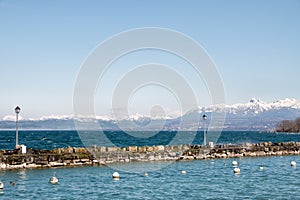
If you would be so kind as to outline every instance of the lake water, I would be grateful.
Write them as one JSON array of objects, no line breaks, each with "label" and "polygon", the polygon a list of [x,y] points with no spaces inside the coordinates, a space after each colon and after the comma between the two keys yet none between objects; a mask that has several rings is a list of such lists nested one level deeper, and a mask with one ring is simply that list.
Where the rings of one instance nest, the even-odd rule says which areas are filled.
[{"label": "lake water", "polygon": [[[25,144],[28,148],[43,149],[50,149],[70,146],[75,147],[80,147],[84,146],[77,131],[19,131],[19,144]],[[233,143],[231,144],[249,143],[268,142],[270,141],[274,143],[277,142],[300,141],[300,133],[280,133],[258,132],[254,132],[238,131],[234,132],[226,131],[221,134],[217,142],[220,143]],[[164,145],[168,145],[172,140],[176,136],[177,132],[162,131],[155,134],[144,132],[138,132],[142,134],[154,135],[153,136],[144,138],[140,137],[133,137],[133,136],[120,131],[106,131],[105,134],[108,139],[116,146],[141,146]],[[15,131],[0,131],[0,149],[13,149],[15,145]],[[177,141],[181,144],[185,144],[185,137],[193,137],[194,139],[192,143],[197,144],[203,144],[203,132],[197,132],[199,133],[185,131],[181,135],[182,138]],[[83,134],[89,134],[93,135],[94,132],[87,132]],[[106,144],[99,141],[101,145],[105,146]]]},{"label": "lake water", "polygon": [[[278,156],[276,157],[261,157],[237,159],[242,174],[234,175],[231,163],[234,159],[223,159],[174,162],[165,166],[165,162],[119,164],[114,168],[101,166],[97,167],[84,167],[24,170],[0,171],[0,180],[6,185],[0,193],[0,199],[300,199],[300,169],[296,167],[290,167],[290,161],[295,160],[300,167],[300,156]],[[40,148],[44,147],[49,148],[82,145],[76,132],[72,131],[22,131],[20,135],[20,141],[29,147]],[[234,143],[268,141],[300,141],[299,134],[244,132],[224,132],[218,142],[223,143],[227,142]],[[1,148],[14,148],[14,132],[0,131],[0,142]],[[112,173],[123,167],[139,173],[129,173],[125,171],[118,170],[121,176],[120,180],[112,180]],[[48,181],[55,171],[60,183],[51,186]],[[154,164],[159,169],[155,171],[148,171]],[[260,165],[264,166],[264,170],[259,170]],[[135,144],[145,144],[137,140]],[[186,170],[187,174],[181,174],[182,170]],[[149,176],[143,176],[144,172],[148,172]],[[14,186],[10,185],[10,181],[15,182]],[[161,139],[162,143],[168,140]],[[148,144],[153,144],[151,140]]]},{"label": "lake water", "polygon": [[[108,167],[84,167],[28,170],[0,171],[0,177],[6,186],[0,193],[0,199],[300,199],[300,170],[290,166],[290,160],[297,160],[300,164],[300,160],[298,156],[285,156],[280,157],[244,158],[240,160],[241,175],[234,175],[231,163],[233,159],[202,160],[183,162],[175,162],[167,167],[153,172],[149,172],[147,177],[143,176],[143,173],[132,173],[120,172],[121,178],[118,180],[113,180],[111,176],[114,170]],[[52,175],[54,171],[59,179],[58,185],[52,185],[47,182]],[[133,168],[147,167],[150,163],[134,163],[129,165]],[[259,165],[264,165],[264,171],[259,171]],[[9,184],[10,181],[15,181],[15,187]],[[181,170],[186,170],[187,174],[181,174]],[[162,164],[158,162],[157,165]]]}]

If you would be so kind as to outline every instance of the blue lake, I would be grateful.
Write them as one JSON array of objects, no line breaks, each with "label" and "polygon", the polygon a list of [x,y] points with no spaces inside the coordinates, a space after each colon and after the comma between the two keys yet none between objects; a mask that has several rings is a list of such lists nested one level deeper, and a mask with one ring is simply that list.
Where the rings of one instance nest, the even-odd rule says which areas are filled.
[{"label": "blue lake", "polygon": [[[199,160],[168,163],[158,162],[119,164],[115,166],[83,167],[65,168],[12,170],[0,171],[0,180],[6,185],[0,193],[0,199],[300,199],[300,169],[289,166],[293,159],[300,165],[300,156],[278,156],[276,157],[261,157],[237,159],[241,171],[241,175],[234,175],[231,163],[234,159]],[[76,131],[20,131],[20,143],[25,144],[30,148],[51,148],[71,146],[83,146]],[[270,141],[274,142],[285,141],[300,141],[300,135],[289,133],[230,132],[223,132],[219,139],[218,143],[236,143]],[[167,144],[174,135],[173,131],[145,139],[136,139],[117,132],[108,132],[109,136],[118,146],[135,145],[148,145]],[[1,149],[13,149],[15,142],[15,131],[0,131],[0,141]],[[60,183],[51,186],[48,181],[55,171]],[[121,174],[120,180],[112,180],[112,174],[115,170]],[[198,133],[195,138],[194,143],[201,143],[202,133]],[[154,164],[158,170],[148,171]],[[264,166],[264,171],[259,170],[260,165]],[[130,168],[131,173],[122,169]],[[181,174],[182,170],[186,170],[187,174]],[[149,176],[143,176],[144,172],[148,172]],[[10,181],[15,182],[14,186],[10,185]]]},{"label": "blue lake", "polygon": [[[293,156],[285,156],[282,157],[244,158],[238,161],[240,162],[241,174],[236,176],[231,165],[232,159],[202,160],[183,162],[176,162],[156,171],[148,172],[149,176],[145,177],[142,173],[130,173],[119,171],[121,176],[120,180],[114,180],[110,177],[115,170],[108,167],[87,167],[44,169],[28,170],[0,171],[0,179],[4,182],[5,187],[0,193],[0,199],[300,199],[300,170],[290,166],[290,161],[295,160],[300,164],[300,158]],[[55,172],[59,179],[58,185],[52,185],[48,183],[49,179],[53,174]],[[146,170],[149,163],[130,163],[131,169],[144,167]],[[259,165],[264,165],[264,171],[259,171]],[[15,182],[15,187],[8,184],[11,181]],[[186,170],[187,174],[181,174],[181,170]],[[159,165],[162,163],[155,163]]]},{"label": "blue lake", "polygon": [[[70,146],[75,147],[80,147],[84,146],[79,135],[76,131],[19,131],[19,144],[25,144],[28,148],[43,149],[50,149]],[[229,130],[221,133],[220,137],[218,139],[217,143],[233,143],[231,144],[249,143],[268,142],[270,141],[274,143],[277,142],[300,141],[300,133],[280,133],[258,132],[236,131],[230,132]],[[121,131],[106,131],[105,134],[108,139],[116,146],[141,146],[164,145],[168,145],[178,133],[174,132],[162,131],[154,134],[147,132],[137,132],[142,135],[148,134],[153,136],[149,137],[135,137],[129,134],[127,134]],[[15,131],[0,131],[0,149],[13,149],[15,145]],[[181,132],[181,140],[179,137],[178,143],[185,144],[185,137],[195,138],[191,141],[193,142],[186,143],[203,144],[203,132],[197,132],[199,133],[185,131],[187,132]],[[96,132],[88,132],[88,131],[83,134],[92,135]],[[100,145],[106,146],[106,144],[99,141]]]}]

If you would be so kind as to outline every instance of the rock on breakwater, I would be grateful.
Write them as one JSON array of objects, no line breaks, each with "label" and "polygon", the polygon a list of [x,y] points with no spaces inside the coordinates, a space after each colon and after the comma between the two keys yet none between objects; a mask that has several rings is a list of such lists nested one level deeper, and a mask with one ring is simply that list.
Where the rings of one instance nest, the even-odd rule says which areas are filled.
[{"label": "rock on breakwater", "polygon": [[61,148],[50,150],[42,150],[28,149],[26,154],[23,154],[18,151],[14,150],[15,151],[9,150],[0,150],[0,169],[8,169],[31,168],[53,167],[64,166],[72,166],[88,164],[92,164],[93,158],[86,148],[78,148],[69,147],[65,148]]},{"label": "rock on breakwater", "polygon": [[236,145],[227,144],[221,145],[217,145],[213,147],[196,145],[189,145],[167,146],[160,145],[156,146],[140,146],[118,147],[110,147],[96,146],[89,148],[75,148],[73,147],[61,148],[50,150],[41,150],[29,149],[25,155],[17,151],[5,150],[0,150],[0,169],[4,170],[7,169],[32,168],[55,167],[86,165],[106,165],[111,163],[124,162],[137,162],[160,161],[171,161],[186,160],[203,159],[226,158],[251,157],[256,156],[300,155],[300,142],[281,142],[279,143],[264,142],[256,144],[252,144],[248,143]]}]

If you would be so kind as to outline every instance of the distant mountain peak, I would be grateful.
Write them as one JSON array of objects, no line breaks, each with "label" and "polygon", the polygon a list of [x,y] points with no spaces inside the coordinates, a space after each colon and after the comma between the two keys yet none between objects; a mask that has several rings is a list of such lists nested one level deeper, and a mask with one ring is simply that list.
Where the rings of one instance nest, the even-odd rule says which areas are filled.
[{"label": "distant mountain peak", "polygon": [[264,102],[262,100],[254,98],[252,98],[252,100],[251,98],[249,102],[251,103],[255,103],[253,104],[258,103]]},{"label": "distant mountain peak", "polygon": [[287,98],[283,100],[280,100],[272,102],[266,102],[260,99],[253,98],[248,101],[249,102],[244,103],[240,103],[228,105],[212,105],[205,107],[199,107],[188,112],[185,114],[196,113],[221,113],[219,112],[225,113],[244,116],[246,115],[250,115],[254,116],[264,112],[275,110],[288,109],[293,109],[300,110],[300,101],[297,100],[293,98]]},{"label": "distant mountain peak", "polygon": [[[194,123],[204,113],[208,115],[217,114],[213,116],[221,116],[226,113],[226,120],[224,127],[228,130],[273,130],[277,123],[285,119],[289,120],[293,120],[300,116],[300,101],[293,98],[288,98],[272,102],[266,102],[260,99],[252,98],[249,102],[229,105],[222,104],[216,105],[212,105],[205,107],[197,107],[183,114],[174,116],[156,116],[144,115],[137,113],[126,115],[119,119],[117,119],[112,116],[84,116],[62,115],[57,115],[45,116],[38,118],[23,118],[19,116],[21,127],[27,129],[74,129],[74,120],[81,123],[90,122],[95,122],[100,123],[103,128],[116,130],[120,127],[116,126],[120,122],[127,128],[131,129],[132,121],[137,125],[147,126],[151,125],[152,130],[159,129],[158,125],[164,124],[164,130],[190,130],[196,126],[198,126],[198,123]],[[11,129],[15,128],[15,115],[9,115],[4,117],[0,123],[0,129]],[[185,124],[183,128],[180,124],[182,119],[191,124]]]}]

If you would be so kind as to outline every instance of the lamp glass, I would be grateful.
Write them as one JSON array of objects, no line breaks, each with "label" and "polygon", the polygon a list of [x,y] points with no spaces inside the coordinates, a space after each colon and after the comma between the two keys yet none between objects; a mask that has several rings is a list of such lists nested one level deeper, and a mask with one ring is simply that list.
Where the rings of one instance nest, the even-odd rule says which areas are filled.
[{"label": "lamp glass", "polygon": [[20,109],[21,111],[20,107],[17,106],[15,109],[15,111],[17,114],[20,113]]}]

